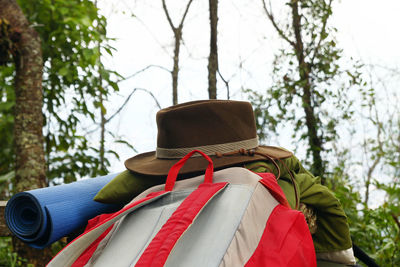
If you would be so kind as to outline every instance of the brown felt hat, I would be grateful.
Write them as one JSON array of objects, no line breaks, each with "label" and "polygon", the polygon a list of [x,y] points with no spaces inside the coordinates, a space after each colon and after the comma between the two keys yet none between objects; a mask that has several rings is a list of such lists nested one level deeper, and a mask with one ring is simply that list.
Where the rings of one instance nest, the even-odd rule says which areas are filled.
[{"label": "brown felt hat", "polygon": [[[226,100],[204,100],[184,103],[163,109],[157,113],[156,118],[158,129],[157,146],[156,151],[149,152],[137,155],[125,161],[126,168],[136,173],[156,176],[167,175],[170,168],[185,155],[195,149],[201,150],[212,158],[216,169],[254,161],[267,159],[262,154],[267,155],[272,158],[283,158],[290,157],[292,153],[277,147],[259,146],[254,115],[250,102]],[[180,173],[185,174],[204,171],[207,165],[207,161],[196,154],[186,162]]]}]

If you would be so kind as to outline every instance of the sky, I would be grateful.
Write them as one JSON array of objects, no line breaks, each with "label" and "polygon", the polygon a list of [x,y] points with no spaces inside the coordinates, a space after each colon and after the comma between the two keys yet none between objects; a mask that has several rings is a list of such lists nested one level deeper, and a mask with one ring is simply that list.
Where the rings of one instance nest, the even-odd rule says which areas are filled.
[{"label": "sky", "polygon": [[[161,0],[153,1],[138,0],[134,1],[111,1],[101,0],[99,6],[102,14],[108,18],[108,35],[116,40],[111,44],[117,49],[112,57],[104,57],[104,64],[125,76],[132,75],[149,66],[155,65],[120,84],[121,91],[111,97],[107,107],[110,114],[119,107],[134,88],[143,88],[152,92],[163,108],[172,105],[172,86],[171,75],[164,69],[172,69],[173,35],[162,9]],[[282,43],[263,12],[261,0],[236,1],[230,0],[219,0],[218,46],[220,70],[225,80],[229,81],[231,99],[246,100],[247,98],[242,89],[250,88],[261,92],[272,82],[270,76],[273,57],[281,47]],[[343,48],[344,56],[358,59],[367,64],[396,68],[400,67],[400,36],[399,26],[400,0],[348,0],[335,2],[331,24],[337,28],[336,38],[339,46]],[[185,21],[181,51],[178,96],[180,103],[188,101],[208,98],[207,89],[207,67],[209,48],[209,32],[208,1],[194,0]],[[124,137],[140,153],[155,150],[157,131],[155,117],[158,107],[152,98],[144,91],[137,91],[122,112],[112,122],[109,126],[113,133]],[[123,163],[125,159],[134,156],[135,152],[120,145],[109,144],[110,148],[120,154],[121,160],[112,160],[111,172],[124,170]],[[166,1],[174,23],[178,24],[186,1],[171,1]],[[219,80],[217,93],[219,99],[227,99],[227,90],[223,83]],[[274,144],[294,149],[285,145],[285,140],[273,140]],[[276,6],[279,1],[273,1],[274,13],[284,16]]]}]

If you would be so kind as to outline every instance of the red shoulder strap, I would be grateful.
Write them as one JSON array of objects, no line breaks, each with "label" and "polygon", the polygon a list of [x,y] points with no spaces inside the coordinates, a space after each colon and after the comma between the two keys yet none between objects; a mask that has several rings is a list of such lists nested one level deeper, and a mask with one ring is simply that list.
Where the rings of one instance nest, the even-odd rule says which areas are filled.
[{"label": "red shoulder strap", "polygon": [[289,208],[290,208],[290,206],[285,196],[283,191],[277,182],[275,175],[271,173],[256,173],[262,178],[260,181],[269,191],[278,202],[283,205]]},{"label": "red shoulder strap", "polygon": [[159,266],[164,266],[165,263],[173,248],[179,239],[190,226],[201,211],[213,197],[219,193],[228,183],[217,183],[213,184],[207,183],[202,184],[185,199],[182,203],[163,226],[151,242],[144,252],[135,266],[150,266],[154,267]]}]

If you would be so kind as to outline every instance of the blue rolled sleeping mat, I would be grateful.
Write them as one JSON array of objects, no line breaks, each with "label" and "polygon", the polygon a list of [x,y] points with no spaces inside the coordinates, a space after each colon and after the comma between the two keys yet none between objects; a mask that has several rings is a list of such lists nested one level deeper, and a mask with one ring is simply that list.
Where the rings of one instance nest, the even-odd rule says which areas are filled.
[{"label": "blue rolled sleeping mat", "polygon": [[12,233],[27,244],[32,247],[41,249],[66,236],[75,230],[85,226],[88,220],[100,214],[105,213],[114,212],[121,208],[121,205],[109,204],[105,204],[93,201],[93,198],[101,188],[113,179],[119,173],[95,178],[81,180],[73,183],[37,189],[18,193],[11,198],[8,202],[5,211],[5,215],[6,223]]}]

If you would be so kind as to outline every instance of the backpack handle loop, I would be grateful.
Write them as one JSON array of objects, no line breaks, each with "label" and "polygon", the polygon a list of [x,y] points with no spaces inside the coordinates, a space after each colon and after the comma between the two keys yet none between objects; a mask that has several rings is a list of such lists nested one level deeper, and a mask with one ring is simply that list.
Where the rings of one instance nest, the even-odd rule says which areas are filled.
[{"label": "backpack handle loop", "polygon": [[165,191],[172,191],[173,188],[175,184],[177,176],[180,170],[186,162],[193,154],[198,153],[202,156],[208,161],[208,165],[206,170],[205,175],[204,183],[212,183],[213,173],[213,163],[210,157],[208,156],[203,152],[199,150],[193,150],[172,166],[168,174],[165,186]]}]

